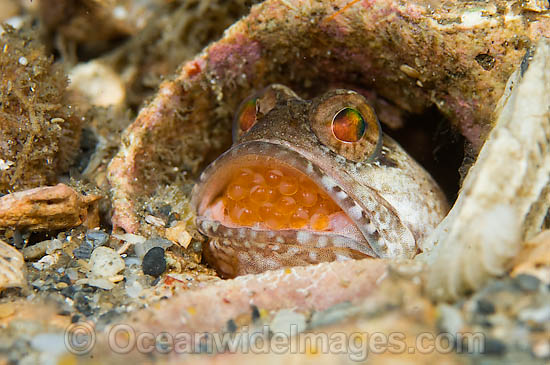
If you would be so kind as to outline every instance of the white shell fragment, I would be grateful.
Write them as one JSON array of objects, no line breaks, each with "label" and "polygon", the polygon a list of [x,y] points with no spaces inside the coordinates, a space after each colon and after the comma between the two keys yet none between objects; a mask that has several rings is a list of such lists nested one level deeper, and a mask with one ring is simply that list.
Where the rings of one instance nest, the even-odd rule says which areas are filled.
[{"label": "white shell fragment", "polygon": [[185,248],[188,247],[192,239],[192,237],[187,230],[187,226],[185,222],[180,222],[171,228],[167,228],[165,232],[166,238],[176,243]]},{"label": "white shell fragment", "polygon": [[109,278],[114,276],[124,269],[125,265],[124,261],[117,252],[110,248],[101,246],[97,248],[92,252],[89,263],[92,277],[100,278],[101,277],[105,278]]},{"label": "white shell fragment", "polygon": [[0,240],[0,291],[7,288],[18,287],[22,287],[26,285],[26,282],[24,270],[24,260],[22,254],[12,246]]},{"label": "white shell fragment", "polygon": [[417,257],[428,262],[427,289],[434,298],[446,300],[456,298],[466,291],[479,288],[493,275],[504,274],[510,261],[518,251],[522,240],[540,230],[550,202],[547,197],[550,174],[550,41],[541,39],[527,68],[528,57],[511,77],[506,89],[511,91],[503,95],[497,113],[498,117],[495,125],[484,145],[474,166],[470,169],[458,198],[450,213],[427,239],[424,245],[429,251]]}]

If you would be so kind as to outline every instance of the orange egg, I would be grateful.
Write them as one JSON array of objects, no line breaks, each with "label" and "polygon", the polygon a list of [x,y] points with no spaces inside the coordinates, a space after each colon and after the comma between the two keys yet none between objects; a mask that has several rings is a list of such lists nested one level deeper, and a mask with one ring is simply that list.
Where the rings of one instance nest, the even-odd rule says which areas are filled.
[{"label": "orange egg", "polygon": [[267,204],[263,204],[259,209],[259,215],[263,222],[267,221],[268,219],[272,217],[273,213],[275,210],[275,205],[270,203],[265,203]]},{"label": "orange egg", "polygon": [[226,196],[230,199],[236,201],[242,200],[248,196],[248,189],[244,186],[239,184],[233,183],[227,187]]},{"label": "orange egg", "polygon": [[255,166],[238,168],[228,183],[222,195],[215,200],[213,204],[223,204],[225,214],[235,224],[246,226],[253,226],[257,223],[264,223],[269,229],[300,229],[308,226],[316,230],[325,230],[329,228],[330,222],[330,215],[341,210],[324,191],[320,190],[317,185],[304,174],[298,171],[293,171],[285,167],[275,168],[271,166]]},{"label": "orange egg", "polygon": [[279,192],[283,195],[290,196],[295,194],[298,190],[298,184],[296,178],[289,176],[283,176],[279,184],[278,188]]},{"label": "orange egg", "polygon": [[250,168],[242,168],[240,169],[239,169],[236,175],[233,179],[232,181],[237,184],[244,186],[250,186],[252,183],[252,179],[254,175],[254,171]]},{"label": "orange egg", "polygon": [[297,208],[296,200],[293,198],[289,196],[283,196],[277,201],[276,206],[276,210],[282,214],[287,215],[289,215],[293,213]]},{"label": "orange egg", "polygon": [[312,229],[320,231],[325,230],[329,227],[329,218],[327,214],[321,213],[319,212],[312,215],[310,221],[310,226]]},{"label": "orange egg", "polygon": [[274,187],[278,185],[280,183],[282,176],[283,178],[283,174],[280,170],[274,169],[268,171],[265,175],[266,183],[270,186]]},{"label": "orange egg", "polygon": [[290,218],[288,215],[284,215],[280,213],[276,210],[273,210],[272,214],[265,221],[266,225],[270,228],[276,230],[287,228],[288,228],[288,225]]},{"label": "orange egg", "polygon": [[262,185],[254,185],[250,191],[250,199],[253,203],[260,204],[267,202],[270,198],[270,195],[266,186]]},{"label": "orange egg", "polygon": [[317,202],[318,198],[318,195],[316,191],[309,188],[310,187],[305,187],[304,189],[303,185],[300,190],[298,198],[300,203],[301,204],[306,207],[310,207],[314,206]]},{"label": "orange egg", "polygon": [[306,226],[309,220],[309,214],[307,210],[301,207],[300,207],[296,209],[296,210],[292,215],[289,223],[291,227],[297,229],[302,228]]}]

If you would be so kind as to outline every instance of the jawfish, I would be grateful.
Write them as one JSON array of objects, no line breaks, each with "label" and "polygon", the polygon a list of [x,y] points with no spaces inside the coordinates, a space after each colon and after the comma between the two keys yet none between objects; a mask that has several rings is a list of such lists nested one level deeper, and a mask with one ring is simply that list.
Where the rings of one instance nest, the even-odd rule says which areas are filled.
[{"label": "jawfish", "polygon": [[283,267],[313,264],[327,261],[372,258],[411,258],[421,251],[421,240],[432,231],[448,211],[447,199],[431,176],[391,138],[383,133],[375,112],[362,95],[350,90],[333,90],[311,100],[304,100],[288,87],[274,83],[241,103],[233,124],[233,146],[205,169],[193,190],[191,202],[197,214],[197,228],[210,239],[204,250],[206,260],[226,278]]}]

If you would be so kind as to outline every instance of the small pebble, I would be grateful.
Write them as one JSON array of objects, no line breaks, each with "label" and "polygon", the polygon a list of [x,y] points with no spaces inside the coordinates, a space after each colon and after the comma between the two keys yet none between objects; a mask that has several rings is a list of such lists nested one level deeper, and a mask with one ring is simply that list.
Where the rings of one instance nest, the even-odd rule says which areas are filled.
[{"label": "small pebble", "polygon": [[114,18],[118,20],[122,20],[126,19],[128,15],[128,12],[123,6],[119,5],[121,6],[116,6],[113,10],[113,14]]},{"label": "small pebble", "polygon": [[49,268],[57,262],[57,258],[51,255],[47,255],[43,257],[39,260],[39,261],[32,264],[33,267],[38,270],[44,270]]},{"label": "small pebble", "polygon": [[73,250],[73,254],[75,258],[80,259],[88,260],[91,256],[92,250],[93,250],[92,245],[88,241],[84,241],[80,246]]},{"label": "small pebble", "polygon": [[108,234],[100,230],[88,230],[85,236],[85,240],[89,242],[92,246],[94,249],[98,247],[103,245],[108,242],[109,236]]},{"label": "small pebble", "polygon": [[253,322],[254,322],[260,319],[261,315],[259,310],[257,306],[255,305],[251,305],[252,314],[251,317]]},{"label": "small pebble", "polygon": [[495,313],[495,307],[493,303],[489,301],[484,299],[481,299],[477,301],[477,311],[482,314],[485,315],[489,315]]},{"label": "small pebble", "polygon": [[95,277],[88,280],[87,279],[87,284],[90,286],[97,287],[106,290],[110,290],[114,288],[115,284],[109,280],[103,277]]},{"label": "small pebble", "polygon": [[48,240],[46,246],[46,252],[47,254],[51,254],[57,250],[61,249],[63,246],[62,242],[58,239],[51,239],[53,240]]},{"label": "small pebble", "polygon": [[142,261],[140,258],[133,256],[129,256],[124,258],[127,268],[133,265],[137,265],[140,266]]},{"label": "small pebble", "polygon": [[93,251],[89,261],[90,269],[91,276],[109,278],[117,274],[124,269],[125,265],[124,261],[117,252],[110,248],[101,246],[97,248]]},{"label": "small pebble", "polygon": [[539,324],[550,323],[550,302],[548,305],[534,308],[526,308],[521,311],[518,316],[518,320],[525,322],[531,321]]},{"label": "small pebble", "polygon": [[393,270],[401,276],[409,278],[419,274],[423,270],[423,266],[422,262],[418,261],[403,260],[401,261],[396,261],[391,265],[391,269]]},{"label": "small pebble", "polygon": [[232,319],[231,319],[227,321],[227,323],[226,327],[228,332],[232,333],[236,332],[238,327],[237,326],[236,322]]},{"label": "small pebble", "polygon": [[159,247],[165,249],[173,245],[173,242],[167,239],[160,237],[153,237],[140,244],[136,244],[134,247],[134,252],[138,257],[143,258],[151,249],[155,247]]},{"label": "small pebble", "polygon": [[59,280],[59,281],[68,284],[66,285],[71,285],[72,283],[70,278],[66,274],[62,276],[61,276]]},{"label": "small pebble", "polygon": [[61,290],[60,293],[64,296],[68,298],[73,298],[76,292],[75,288],[72,286],[68,286],[68,287]]},{"label": "small pebble", "polygon": [[125,286],[127,295],[131,298],[136,298],[140,295],[143,290],[143,286],[136,280],[132,280],[131,282],[127,282]]},{"label": "small pebble", "polygon": [[160,247],[153,247],[147,252],[143,258],[142,267],[144,274],[150,275],[156,277],[160,276],[166,269],[166,261],[164,253],[164,249]]},{"label": "small pebble", "polygon": [[77,280],[79,276],[78,275],[78,270],[77,270],[74,268],[70,268],[66,270],[66,274],[68,278],[69,278],[71,282],[73,282]]},{"label": "small pebble", "polygon": [[167,204],[164,204],[158,208],[158,212],[163,216],[167,217],[172,213],[172,209],[171,205]]},{"label": "small pebble", "polygon": [[31,284],[32,286],[38,289],[39,289],[45,285],[45,281],[40,279],[38,279],[31,282]]},{"label": "small pebble", "polygon": [[192,245],[193,251],[197,253],[200,253],[202,250],[202,243],[198,241],[195,241]]},{"label": "small pebble", "polygon": [[43,257],[46,253],[46,252],[48,241],[42,241],[33,245],[27,246],[21,249],[23,255],[25,259],[29,261]]},{"label": "small pebble", "polygon": [[537,291],[540,285],[540,279],[534,276],[525,274],[520,274],[515,277],[515,282],[517,286],[521,289],[525,291]]},{"label": "small pebble", "polygon": [[58,282],[55,286],[57,290],[61,290],[69,286],[68,285],[68,284],[64,282]]},{"label": "small pebble", "polygon": [[485,338],[485,340],[484,347],[482,352],[483,354],[492,355],[503,355],[507,350],[506,344],[503,342],[497,339],[493,338]]}]

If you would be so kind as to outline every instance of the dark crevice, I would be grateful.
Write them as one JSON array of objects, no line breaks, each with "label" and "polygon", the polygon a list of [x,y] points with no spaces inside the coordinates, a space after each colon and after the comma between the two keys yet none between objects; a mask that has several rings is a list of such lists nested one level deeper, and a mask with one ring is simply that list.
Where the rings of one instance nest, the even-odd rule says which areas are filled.
[{"label": "dark crevice", "polygon": [[434,106],[421,114],[415,115],[408,115],[405,120],[405,126],[397,130],[390,130],[385,127],[385,132],[399,142],[405,150],[425,168],[439,184],[451,204],[455,201],[460,187],[460,168],[464,159],[465,138],[451,126],[450,121]]}]

